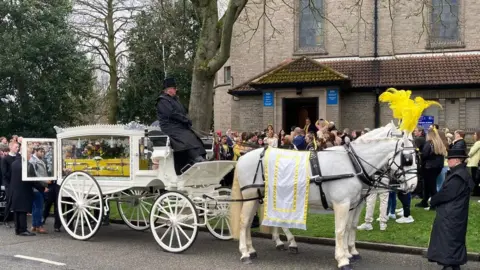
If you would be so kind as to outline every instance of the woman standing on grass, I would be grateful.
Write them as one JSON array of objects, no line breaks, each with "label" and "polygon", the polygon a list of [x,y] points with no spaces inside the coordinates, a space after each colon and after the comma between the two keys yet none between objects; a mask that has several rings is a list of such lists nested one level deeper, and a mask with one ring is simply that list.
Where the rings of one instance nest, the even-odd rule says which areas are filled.
[{"label": "woman standing on grass", "polygon": [[475,184],[475,186],[473,190],[473,196],[480,196],[480,186],[479,188],[480,180],[480,173],[478,170],[478,168],[480,160],[480,130],[479,130],[475,132],[473,137],[474,141],[475,141],[468,154],[468,157],[467,168],[469,168],[470,172]]},{"label": "woman standing on grass", "polygon": [[[426,142],[421,152],[421,160],[423,160],[424,167],[422,170],[422,175],[424,180],[423,197],[421,202],[416,205],[416,207],[426,208],[428,211],[428,201],[431,197],[437,193],[436,179],[440,174],[444,166],[444,160],[446,153],[446,148],[439,135],[437,129],[432,129],[427,132]],[[431,210],[434,210],[432,206]]]}]

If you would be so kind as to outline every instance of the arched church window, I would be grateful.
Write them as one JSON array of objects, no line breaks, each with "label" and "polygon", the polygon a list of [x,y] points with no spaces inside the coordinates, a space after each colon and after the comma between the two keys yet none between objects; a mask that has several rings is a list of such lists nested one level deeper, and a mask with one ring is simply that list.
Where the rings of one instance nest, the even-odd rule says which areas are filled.
[{"label": "arched church window", "polygon": [[300,50],[315,51],[320,48],[324,48],[325,41],[324,38],[324,18],[323,20],[324,12],[324,5],[323,0],[300,0],[299,4],[298,17],[298,39],[297,48]]}]

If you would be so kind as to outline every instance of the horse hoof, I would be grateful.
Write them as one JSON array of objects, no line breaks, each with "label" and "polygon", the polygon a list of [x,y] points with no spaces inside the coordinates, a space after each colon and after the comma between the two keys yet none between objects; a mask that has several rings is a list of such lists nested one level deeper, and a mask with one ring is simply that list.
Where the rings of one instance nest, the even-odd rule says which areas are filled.
[{"label": "horse hoof", "polygon": [[353,255],[351,259],[350,257],[350,261],[355,262],[355,261],[359,261],[363,258],[358,254],[357,255]]},{"label": "horse hoof", "polygon": [[241,262],[246,265],[251,264],[252,264],[252,259],[251,261],[250,257],[243,257],[245,258],[241,258]]},{"label": "horse hoof", "polygon": [[293,254],[298,254],[299,252],[298,251],[298,247],[289,247],[289,252]]},{"label": "horse hoof", "polygon": [[278,250],[282,250],[280,251],[286,250],[284,245],[283,244],[281,245],[277,245],[276,248]]},{"label": "horse hoof", "polygon": [[340,267],[339,270],[353,270],[353,267],[350,265],[347,265]]},{"label": "horse hoof", "polygon": [[249,256],[250,259],[256,259],[258,256],[256,252],[252,252],[254,253],[250,253]]}]

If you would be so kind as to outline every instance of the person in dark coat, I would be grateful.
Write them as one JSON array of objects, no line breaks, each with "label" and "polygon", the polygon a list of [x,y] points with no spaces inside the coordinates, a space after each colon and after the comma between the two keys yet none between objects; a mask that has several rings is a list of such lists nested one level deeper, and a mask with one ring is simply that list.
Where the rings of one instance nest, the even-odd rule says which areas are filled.
[{"label": "person in dark coat", "polygon": [[10,214],[12,201],[11,196],[12,189],[10,185],[11,177],[11,166],[15,158],[18,154],[19,148],[19,144],[16,142],[11,142],[9,145],[9,153],[2,158],[0,167],[2,172],[2,185],[4,185],[6,193],[6,199],[7,203],[4,212],[4,217],[3,222],[6,228],[11,228],[10,224],[8,224],[8,218]]},{"label": "person in dark coat", "polygon": [[[17,155],[11,166],[11,176],[10,187],[12,190],[11,194],[12,198],[12,209],[15,213],[15,231],[16,235],[25,236],[34,236],[35,234],[27,230],[27,213],[32,213],[33,198],[34,200],[33,188],[37,189],[40,192],[45,192],[49,190],[38,182],[32,181],[22,181],[22,160],[21,155]],[[35,176],[33,165],[28,162],[27,175]]]},{"label": "person in dark coat", "polygon": [[180,103],[176,94],[176,84],[174,78],[167,78],[164,82],[164,91],[157,100],[156,108],[160,127],[162,131],[170,137],[171,146],[175,152],[185,152],[192,163],[202,162],[206,160],[206,152],[202,140],[191,130],[192,124],[191,120],[187,116],[186,108]]},{"label": "person in dark coat", "polygon": [[445,269],[459,270],[461,265],[467,263],[466,236],[468,220],[469,202],[470,193],[473,188],[474,184],[464,162],[467,157],[462,149],[449,149],[447,158],[450,169],[440,191],[431,198],[431,206],[436,208],[436,215],[432,229],[427,256],[428,260],[432,262],[436,262]]},{"label": "person in dark coat", "polygon": [[[419,152],[416,153],[421,153],[426,143],[426,136],[425,131],[423,127],[419,126],[414,131],[414,143]],[[417,162],[417,174],[418,182],[415,191],[412,193],[420,197],[423,197],[423,193],[424,183],[422,168],[423,170],[425,163],[422,159],[420,162]]]},{"label": "person in dark coat", "polygon": [[449,145],[449,149],[460,149],[466,152],[467,154],[466,149],[467,149],[465,139],[464,141],[465,136],[465,132],[461,130],[458,130],[454,132],[454,141]]}]

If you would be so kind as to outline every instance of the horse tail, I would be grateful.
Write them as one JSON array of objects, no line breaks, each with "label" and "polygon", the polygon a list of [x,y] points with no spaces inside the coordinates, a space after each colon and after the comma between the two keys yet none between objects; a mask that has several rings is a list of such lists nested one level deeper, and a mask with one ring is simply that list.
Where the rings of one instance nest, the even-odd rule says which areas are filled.
[{"label": "horse tail", "polygon": [[237,200],[242,200],[243,197],[238,179],[238,169],[235,167],[232,188],[231,197],[233,201],[230,206],[230,220],[231,232],[233,239],[238,240],[239,238],[240,226],[241,218],[241,214],[243,203],[242,201],[234,201]]}]

